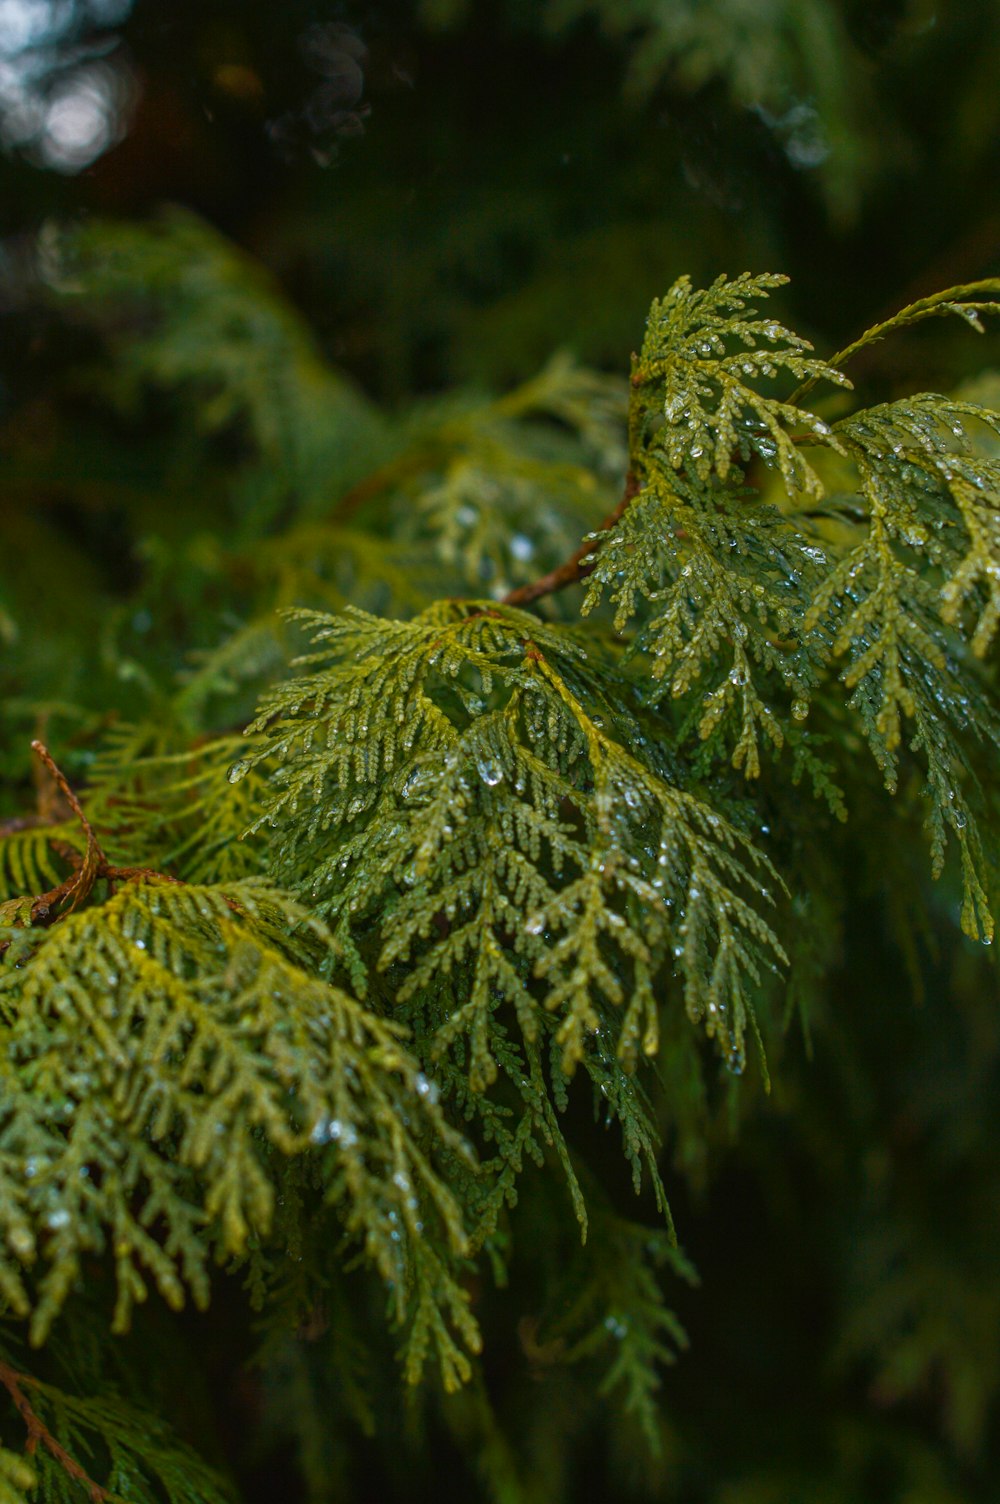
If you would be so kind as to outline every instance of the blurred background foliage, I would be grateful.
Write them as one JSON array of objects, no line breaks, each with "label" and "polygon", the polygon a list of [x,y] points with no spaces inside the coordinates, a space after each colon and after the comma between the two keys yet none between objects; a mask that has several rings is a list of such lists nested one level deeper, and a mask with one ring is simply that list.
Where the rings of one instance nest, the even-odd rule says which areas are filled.
[{"label": "blurred background foliage", "polygon": [[[0,0],[0,440],[0,816],[23,807],[30,737],[44,731],[83,783],[100,737],[117,721],[159,725],[163,747],[239,725],[289,650],[274,605],[356,603],[404,615],[438,594],[514,585],[554,563],[606,513],[620,479],[622,382],[649,302],[685,270],[698,282],[745,269],[789,272],[780,312],[827,352],[891,309],[946,284],[1000,272],[1000,6],[980,0],[375,0],[323,5],[316,0]],[[953,893],[926,883],[923,858],[843,834],[792,858],[857,873],[853,897],[801,915],[802,949],[816,956],[807,1032],[791,1028],[767,1103],[748,1091],[715,1104],[711,1138],[680,1125],[669,1148],[674,1213],[702,1286],[670,1291],[691,1345],[663,1380],[660,1454],[653,1459],[610,1399],[543,1334],[492,1338],[485,1379],[504,1435],[473,1388],[432,1416],[400,1408],[390,1360],[370,1361],[375,1441],[334,1335],[282,1354],[285,1382],[242,1480],[247,1499],[288,1498],[288,1449],[299,1447],[312,1499],[496,1499],[508,1504],[570,1496],[720,1504],[986,1504],[996,1498],[1000,1377],[1000,1041],[995,970],[954,936]],[[930,387],[997,401],[998,346],[942,323],[893,346],[874,346],[853,374],[880,399]],[[924,947],[903,953],[891,917],[901,891],[927,908]],[[224,1310],[205,1361],[210,1383],[224,1390],[245,1353],[227,1345]],[[234,1436],[246,1422],[244,1385],[218,1403]],[[376,538],[363,522],[376,500],[390,522]],[[540,1194],[537,1237],[550,1231]]]}]

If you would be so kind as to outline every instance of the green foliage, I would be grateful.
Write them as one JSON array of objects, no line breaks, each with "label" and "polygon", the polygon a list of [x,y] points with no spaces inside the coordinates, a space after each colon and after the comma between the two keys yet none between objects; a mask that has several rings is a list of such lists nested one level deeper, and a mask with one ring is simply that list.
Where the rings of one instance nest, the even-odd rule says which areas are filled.
[{"label": "green foliage", "polygon": [[[0,1452],[0,1479],[11,1491],[0,1498],[25,1504],[31,1496],[68,1504],[87,1496],[97,1504],[105,1500],[112,1504],[229,1504],[234,1496],[226,1481],[174,1437],[156,1414],[137,1407],[113,1391],[79,1396],[17,1370],[0,1358],[0,1376],[27,1427],[33,1456],[31,1467],[7,1451]],[[107,1482],[97,1483],[93,1475],[99,1471]]]},{"label": "green foliage", "polygon": [[116,360],[110,394],[118,402],[133,405],[148,384],[189,389],[200,434],[212,435],[243,419],[267,464],[248,477],[241,510],[256,531],[302,490],[320,494],[343,477],[365,472],[384,442],[381,420],[350,383],[322,361],[300,319],[272,289],[263,270],[220,237],[207,234],[199,219],[175,211],[157,227],[117,225],[112,235],[103,224],[78,232],[61,252],[56,288],[72,302],[85,297],[90,319],[109,311],[116,317],[135,300],[155,317],[137,338],[134,324],[115,342]]},{"label": "green foliage", "polygon": [[731,280],[722,275],[708,290],[693,292],[689,278],[681,278],[664,299],[653,302],[640,358],[633,370],[633,384],[662,383],[666,394],[663,411],[666,424],[660,437],[665,455],[674,470],[690,465],[699,480],[727,479],[732,464],[756,454],[778,467],[788,491],[819,495],[823,487],[784,425],[797,422],[817,437],[830,438],[827,424],[792,404],[763,396],[749,383],[789,374],[810,385],[821,377],[841,385],[850,384],[838,369],[807,354],[813,346],[774,320],[757,317],[749,301],[765,297],[788,279],[778,276],[744,276]]},{"label": "green foliage", "polygon": [[593,1241],[565,1270],[555,1308],[559,1314],[537,1335],[542,1353],[561,1363],[597,1362],[604,1369],[597,1393],[621,1405],[624,1415],[639,1425],[647,1445],[656,1453],[661,1444],[657,1399],[662,1367],[673,1363],[689,1342],[675,1315],[664,1304],[661,1271],[666,1267],[690,1283],[697,1283],[690,1264],[664,1234],[605,1213],[598,1220]]},{"label": "green foliage", "polygon": [[[446,1132],[417,1064],[399,1044],[398,1032],[298,965],[294,937],[305,916],[271,890],[248,881],[221,890],[138,879],[100,905],[68,916],[45,934],[13,933],[2,993],[9,1061],[1,1136],[8,1174],[2,1198],[6,1257],[0,1270],[4,1299],[17,1314],[31,1313],[31,1340],[41,1343],[77,1280],[84,1253],[113,1253],[117,1291],[112,1327],[126,1329],[134,1302],[146,1299],[149,1277],[170,1305],[180,1306],[186,1288],[201,1306],[208,1301],[207,1255],[241,1256],[251,1237],[266,1238],[273,1219],[275,1155],[313,1154],[324,1196],[341,1207],[346,1234],[361,1242],[394,1291],[395,1319],[406,1322],[412,1298],[418,1331],[433,1330],[451,1354],[439,1306],[445,1304],[469,1341],[477,1341],[446,1271],[420,1247],[420,1216],[441,1216],[455,1250],[464,1242],[457,1206],[433,1172],[424,1136],[461,1150],[460,1140]],[[30,1288],[17,1269],[32,1269]]]},{"label": "green foliage", "polygon": [[[913,722],[911,749],[924,757],[934,869],[940,873],[949,834],[959,842],[965,888],[963,926],[973,938],[993,934],[984,849],[977,822],[988,808],[976,772],[973,737],[995,751],[1000,722],[968,658],[984,656],[994,625],[996,463],[966,431],[964,422],[995,434],[995,413],[928,393],[858,412],[831,425],[795,404],[761,397],[743,381],[788,370],[806,393],[820,376],[844,382],[836,368],[800,354],[804,344],[779,326],[745,314],[748,298],[766,296],[776,279],[743,279],[694,296],[682,280],[666,305],[655,304],[648,339],[633,373],[633,432],[643,446],[633,456],[640,491],[620,523],[602,533],[585,610],[610,593],[619,632],[639,613],[632,651],[651,661],[655,699],[704,691],[692,719],[707,747],[731,748],[732,765],[759,777],[761,746],[801,742],[793,723],[806,719],[813,698],[829,714],[829,668],[837,658],[848,658],[840,677],[889,788],[896,788],[903,716]],[[845,361],[872,340],[925,318],[956,312],[981,331],[980,315],[998,305],[968,293],[996,294],[997,283],[982,283],[915,304],[840,354]],[[799,454],[803,443],[834,451],[852,461],[851,492],[827,499],[822,477]],[[728,482],[736,464],[748,468],[754,458],[778,469],[785,494],[777,504]],[[750,349],[731,355],[720,329]],[[779,347],[759,352],[762,338]]]},{"label": "green foliage", "polygon": [[[677,1247],[666,1187],[697,1182],[769,1085],[765,1041],[779,1110],[800,1114],[819,1158],[840,1154],[839,1126],[823,1121],[780,1019],[803,1018],[820,1066],[850,1055],[830,1006],[851,915],[886,933],[917,971],[926,930],[949,955],[962,954],[952,911],[960,884],[965,934],[989,941],[997,899],[998,717],[992,650],[1000,613],[999,414],[966,398],[920,393],[849,411],[843,366],[888,334],[951,313],[980,329],[998,286],[976,283],[910,306],[828,361],[758,307],[785,279],[745,275],[697,291],[686,277],[654,305],[628,386],[559,358],[507,395],[460,394],[384,419],[322,360],[301,322],[243,257],[183,218],[145,231],[88,226],[63,268],[57,307],[102,331],[110,353],[99,390],[123,414],[163,399],[182,426],[199,420],[187,521],[143,510],[145,568],[103,648],[123,699],[47,713],[75,731],[64,777],[40,743],[34,808],[18,761],[9,779],[22,811],[0,827],[0,1295],[9,1324],[39,1349],[10,1382],[31,1400],[41,1496],[67,1500],[85,1472],[94,1498],[191,1501],[236,1496],[179,1442],[192,1420],[143,1376],[126,1406],[113,1357],[155,1330],[157,1294],[173,1312],[189,1303],[254,1339],[264,1409],[279,1441],[294,1438],[309,1499],[358,1496],[350,1459],[356,1431],[380,1435],[400,1407],[394,1351],[417,1425],[449,1428],[497,1499],[530,1501],[533,1448],[550,1498],[571,1497],[570,1460],[598,1400],[626,1452],[639,1429],[665,1469],[677,1445],[662,1401],[666,1371],[686,1346],[694,1268]],[[944,1428],[971,1456],[1000,1372],[963,1332],[992,1300],[977,1262],[936,1311],[944,1262],[930,1256],[896,1276],[910,1238],[888,1219],[868,1272],[877,1292],[844,1327],[842,1364],[875,1362],[884,1391],[907,1396],[942,1370],[956,1393]],[[797,1474],[749,1464],[729,1498],[796,1497]],[[526,1361],[554,1402],[528,1417],[503,1388]],[[54,682],[37,684],[10,724],[37,724]],[[218,532],[190,534],[190,518],[215,497]],[[937,891],[915,864],[925,824]],[[309,633],[312,650],[286,665],[295,627]],[[56,1383],[20,1371],[55,1354]],[[802,404],[821,379],[839,390],[812,409]],[[145,618],[177,629],[146,645]],[[239,455],[225,481],[216,445]],[[11,1459],[10,1489],[32,1487]]]},{"label": "green foliage", "polygon": [[4,1504],[27,1504],[26,1490],[33,1488],[36,1476],[32,1468],[15,1454],[4,1448],[0,1450],[0,1501]]},{"label": "green foliage", "polygon": [[[709,805],[670,782],[666,760],[614,678],[613,664],[587,652],[584,641],[510,608],[469,605],[435,608],[409,623],[385,623],[353,613],[341,619],[310,619],[316,639],[331,646],[311,659],[333,665],[275,691],[251,732],[268,731],[268,744],[233,768],[231,778],[265,758],[280,761],[277,791],[266,798],[264,820],[288,834],[276,851],[279,873],[309,872],[309,900],[333,925],[361,980],[366,969],[355,931],[363,930],[382,970],[408,962],[400,1000],[438,991],[438,974],[454,978],[469,1001],[448,1007],[435,1035],[440,1050],[468,1031],[471,1084],[481,1088],[497,1075],[489,1040],[495,1003],[511,1003],[525,1039],[536,1038],[538,1007],[561,1016],[555,1038],[567,1073],[586,1057],[588,1037],[607,1030],[626,1066],[658,1048],[653,982],[672,957],[684,976],[688,1012],[741,1064],[747,1011],[745,984],[759,974],[761,948],[781,954],[772,930],[742,895],[770,865],[745,837]],[[618,1028],[610,1010],[631,999]],[[528,981],[541,983],[537,1004]]]}]

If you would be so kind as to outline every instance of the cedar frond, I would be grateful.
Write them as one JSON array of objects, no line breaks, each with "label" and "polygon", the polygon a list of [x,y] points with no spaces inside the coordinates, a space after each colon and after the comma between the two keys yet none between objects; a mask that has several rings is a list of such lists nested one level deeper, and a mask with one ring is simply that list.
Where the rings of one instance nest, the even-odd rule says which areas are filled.
[{"label": "cedar frond", "polygon": [[815,441],[839,447],[826,422],[797,406],[761,394],[752,383],[788,374],[802,381],[823,379],[846,388],[852,383],[835,367],[809,354],[813,345],[772,318],[760,318],[752,305],[788,280],[782,276],[742,274],[732,280],[722,275],[707,289],[694,291],[689,277],[680,277],[664,299],[652,302],[641,354],[633,372],[633,384],[654,384],[663,394],[662,446],[671,466],[707,482],[713,474],[725,481],[736,459],[745,463],[752,454],[777,467],[788,490],[822,495],[822,483],[788,433],[789,425],[808,428]]},{"label": "cedar frond", "polygon": [[[123,1329],[151,1279],[169,1304],[179,1307],[188,1291],[200,1306],[208,1302],[208,1256],[239,1257],[252,1237],[268,1236],[282,1157],[309,1153],[321,1160],[327,1196],[338,1207],[347,1232],[391,1286],[396,1320],[408,1321],[411,1299],[424,1310],[429,1299],[419,1244],[425,1216],[441,1222],[445,1247],[459,1253],[466,1242],[457,1205],[432,1166],[436,1151],[466,1152],[426,1091],[422,1070],[402,1044],[398,1028],[380,1020],[305,966],[319,938],[302,910],[267,885],[249,880],[225,888],[130,881],[104,903],[69,915],[47,931],[13,931],[0,981],[5,1047],[0,1149],[3,1296],[14,1310],[31,1316],[32,1339],[41,1342],[76,1282],[85,1253],[114,1254],[117,1282],[116,1328]],[[448,1295],[446,1319],[458,1308]]]}]

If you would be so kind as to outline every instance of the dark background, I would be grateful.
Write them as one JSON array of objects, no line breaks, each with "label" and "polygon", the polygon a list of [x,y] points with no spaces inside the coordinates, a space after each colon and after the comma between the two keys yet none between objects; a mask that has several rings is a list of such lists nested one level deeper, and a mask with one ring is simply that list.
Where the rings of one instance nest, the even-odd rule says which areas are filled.
[{"label": "dark background", "polygon": [[[726,271],[782,269],[794,278],[788,304],[799,321],[830,345],[911,295],[997,270],[1000,219],[994,191],[1000,160],[995,82],[1000,46],[994,5],[821,4],[747,8],[755,23],[728,55],[720,44],[748,12],[733,3],[685,8],[719,18],[698,50],[642,66],[656,32],[623,19],[656,13],[657,6],[484,0],[480,3],[279,5],[198,0],[9,1],[34,16],[34,30],[0,23],[8,77],[31,76],[37,130],[7,102],[0,227],[15,243],[53,216],[147,214],[166,202],[188,205],[263,259],[308,315],[330,355],[391,401],[471,377],[498,383],[528,374],[560,343],[587,359],[618,369],[638,335],[646,305],[683,270],[698,280]],[[98,143],[64,122],[53,147],[45,113],[96,75],[111,146],[81,166]],[[120,26],[87,25],[118,10]],[[826,34],[807,22],[811,12],[827,18]]]}]

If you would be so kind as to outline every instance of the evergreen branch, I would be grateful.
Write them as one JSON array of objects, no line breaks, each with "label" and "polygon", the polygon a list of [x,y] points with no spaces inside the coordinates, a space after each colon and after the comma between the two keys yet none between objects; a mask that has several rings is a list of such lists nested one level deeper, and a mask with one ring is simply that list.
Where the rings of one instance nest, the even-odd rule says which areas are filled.
[{"label": "evergreen branch", "polygon": [[634,471],[629,470],[622,497],[615,509],[606,517],[595,534],[588,535],[568,559],[538,580],[511,590],[502,599],[501,604],[511,606],[525,606],[564,589],[587,578],[595,568],[594,553],[600,535],[612,531],[625,513],[633,498],[638,494],[639,484]]},{"label": "evergreen branch", "polygon": [[783,373],[848,387],[852,384],[834,364],[811,356],[812,344],[774,320],[757,318],[750,301],[765,297],[788,279],[780,276],[744,274],[731,280],[722,275],[707,289],[694,291],[688,277],[679,278],[665,299],[653,301],[642,350],[632,374],[633,386],[655,387],[665,421],[657,440],[672,469],[688,471],[705,483],[714,475],[725,482],[733,465],[733,455],[745,463],[754,452],[769,465],[777,465],[788,492],[822,496],[822,483],[787,431],[786,425],[807,425],[815,442],[837,449],[837,441],[824,421],[792,403],[762,396],[749,381],[774,378]]},{"label": "evergreen branch", "polygon": [[[187,226],[199,341],[173,326],[174,252],[154,263],[156,313],[131,369],[131,385],[191,388],[203,431],[237,430],[245,473],[233,501],[250,541],[215,548],[214,569],[249,618],[136,724],[107,731],[80,799],[39,742],[50,823],[0,825],[0,869],[12,896],[0,912],[0,1299],[33,1340],[106,1358],[151,1288],[172,1308],[208,1303],[213,1265],[237,1266],[267,1331],[266,1358],[293,1371],[283,1422],[309,1450],[307,1489],[337,1491],[331,1397],[364,1428],[379,1411],[377,1337],[347,1275],[358,1261],[374,1276],[411,1386],[434,1365],[446,1392],[474,1383],[484,1294],[474,1260],[549,1297],[520,1330],[530,1363],[578,1366],[576,1393],[606,1394],[656,1442],[662,1369],[686,1345],[661,1276],[691,1274],[677,1247],[659,1163],[665,1140],[695,1174],[704,1170],[716,1097],[732,1122],[745,1098],[716,1066],[739,1076],[773,972],[792,970],[789,1000],[815,1003],[847,929],[838,863],[875,858],[877,776],[858,750],[861,730],[907,818],[924,815],[936,877],[954,841],[964,887],[963,928],[989,940],[997,885],[995,765],[1000,729],[988,652],[1000,625],[999,415],[928,393],[827,422],[797,405],[819,379],[849,386],[838,365],[894,328],[955,312],[978,327],[1000,285],[978,283],[905,308],[826,364],[802,338],[754,309],[783,279],[743,276],[696,291],[684,277],[654,308],[629,389],[627,467],[619,463],[622,386],[558,363],[496,402],[437,403],[395,435],[339,385],[272,288],[240,292],[240,257],[213,256]],[[88,1469],[77,1478],[38,1440],[40,1487],[55,1501],[101,1477],[103,1497],[215,1504],[219,1486],[186,1465],[156,1471],[157,1442],[114,1400],[47,1397],[2,1356],[41,1427]],[[647,1188],[667,1226],[651,1231],[610,1214],[589,1182],[579,1098],[616,1137],[636,1193]],[[173,580],[166,548],[156,608],[183,606],[202,642],[220,602],[207,565]],[[267,615],[276,600],[331,608],[300,613],[314,648],[276,683],[284,637]],[[905,940],[911,849],[896,842],[878,872]],[[211,702],[268,683],[246,741],[215,730],[241,718]],[[587,579],[582,625],[523,610]],[[789,889],[790,964],[775,913],[782,877],[759,843],[771,823]],[[625,470],[624,490],[598,531],[571,545],[607,504],[592,499]],[[338,456],[357,418],[368,434],[367,468]],[[365,511],[366,530],[327,524],[333,498]],[[126,667],[148,684],[177,661],[138,654]],[[793,796],[804,775],[833,817]],[[861,834],[849,847],[828,839],[849,815]],[[854,914],[881,923],[866,893]],[[246,335],[261,304],[260,349]]]},{"label": "evergreen branch", "polygon": [[[82,852],[57,837],[52,829],[48,829],[43,837],[46,847],[61,856],[71,867],[71,874],[43,893],[30,894],[31,878],[48,868],[47,854],[38,857],[29,869],[18,859],[16,865],[17,876],[28,879],[29,892],[0,904],[0,923],[50,924],[79,907],[89,897],[97,880],[106,880],[112,893],[117,883],[133,881],[176,883],[179,879],[146,866],[115,865],[109,861],[78,798],[44,744],[35,739],[31,746],[81,827],[85,845]],[[0,956],[6,950],[9,940],[0,943]]]},{"label": "evergreen branch", "polygon": [[[841,367],[864,349],[882,340],[889,334],[932,318],[952,316],[961,317],[975,332],[984,332],[981,316],[1000,313],[1000,278],[989,278],[953,287],[917,300],[872,326],[846,347],[836,352],[830,359],[830,366]],[[799,404],[820,379],[814,374],[800,385],[788,400],[791,405]]]},{"label": "evergreen branch", "polygon": [[[267,1234],[276,1197],[274,1155],[318,1154],[329,1173],[328,1198],[341,1207],[347,1231],[391,1284],[399,1323],[407,1318],[410,1302],[436,1299],[408,1250],[430,1212],[442,1227],[442,1261],[465,1246],[460,1213],[427,1157],[436,1149],[467,1152],[423,1090],[421,1069],[399,1042],[401,1033],[302,967],[319,935],[300,909],[259,882],[220,889],[130,881],[102,905],[66,916],[55,929],[10,935],[15,964],[0,974],[0,998],[7,1040],[0,1160],[5,1245],[26,1266],[42,1251],[49,1263],[33,1314],[33,1334],[41,1341],[77,1278],[81,1253],[113,1246],[119,1279],[115,1326],[123,1330],[148,1270],[170,1305],[180,1305],[186,1284],[199,1304],[207,1302],[206,1235],[220,1256],[242,1256],[251,1233]],[[7,1257],[0,1262],[5,1298],[23,1315],[33,1303]],[[66,1049],[74,1066],[59,1065]]]},{"label": "evergreen branch", "polygon": [[531,1336],[536,1360],[569,1365],[594,1362],[603,1368],[598,1391],[604,1397],[619,1391],[624,1411],[636,1421],[654,1455],[661,1449],[657,1398],[663,1368],[673,1364],[688,1345],[686,1332],[665,1302],[662,1278],[663,1270],[691,1285],[698,1282],[690,1263],[662,1230],[647,1228],[618,1217],[603,1203],[596,1218],[592,1246],[580,1251],[558,1281],[547,1303],[552,1314],[544,1316]]},{"label": "evergreen branch", "polygon": [[57,888],[63,879],[65,858],[60,858],[56,845],[61,849],[71,846],[81,857],[84,844],[81,831],[75,822],[65,821],[53,824],[42,815],[32,815],[4,822],[0,829],[0,903],[26,895],[37,895]]},{"label": "evergreen branch", "polygon": [[85,1487],[92,1504],[115,1504],[116,1497],[92,1480],[85,1471],[56,1439],[34,1410],[22,1387],[33,1382],[29,1375],[19,1372],[0,1358],[0,1382],[7,1390],[27,1429],[26,1452],[31,1456],[40,1445],[51,1455],[67,1476]]},{"label": "evergreen branch", "polygon": [[[81,1487],[98,1490],[99,1497],[117,1504],[233,1504],[234,1494],[224,1479],[183,1442],[158,1413],[120,1395],[120,1384],[135,1385],[136,1375],[121,1359],[120,1346],[110,1362],[93,1341],[100,1328],[88,1328],[86,1319],[47,1356],[65,1376],[63,1388],[26,1373],[7,1350],[0,1360],[28,1402],[33,1418],[21,1411],[27,1425],[39,1493],[52,1504],[72,1504],[81,1497]],[[50,1439],[40,1436],[32,1449],[30,1440],[39,1427]],[[108,1372],[118,1370],[119,1384],[109,1383]],[[0,1489],[3,1504],[10,1503]]]},{"label": "evergreen branch", "polygon": [[[282,871],[308,870],[311,900],[343,936],[348,927],[381,935],[379,969],[410,965],[399,999],[428,990],[435,975],[462,978],[472,957],[471,993],[459,1016],[472,1023],[473,1075],[483,1082],[493,1074],[482,1053],[492,997],[507,997],[530,1037],[534,1007],[529,980],[543,983],[542,1007],[564,1014],[559,1039],[567,1072],[586,1057],[586,1038],[604,1025],[601,998],[616,1006],[626,993],[609,960],[617,952],[619,965],[660,968],[676,939],[686,980],[689,1010],[740,1064],[747,1003],[740,975],[756,976],[755,946],[778,946],[770,927],[737,895],[751,871],[763,858],[717,813],[655,774],[598,724],[598,705],[617,702],[614,681],[594,670],[560,633],[513,609],[446,604],[408,624],[379,622],[355,612],[340,619],[307,614],[317,640],[330,643],[321,672],[274,691],[252,730],[266,739],[245,766],[278,760],[278,774],[258,822],[280,826]],[[659,830],[659,852],[640,834],[650,819]],[[578,837],[566,820],[571,808],[583,826]],[[353,876],[363,852],[365,876]],[[517,918],[531,904],[527,925]]]},{"label": "evergreen branch", "polygon": [[[756,319],[746,307],[750,298],[764,297],[785,278],[743,276],[730,281],[722,276],[707,291],[693,292],[688,278],[680,278],[665,300],[653,303],[642,353],[633,359],[629,415],[631,465],[621,501],[604,522],[560,567],[503,597],[506,604],[526,605],[593,574],[596,555],[643,487],[642,476],[658,458],[660,469],[685,470],[706,484],[713,475],[726,482],[734,463],[757,453],[769,464],[776,462],[790,492],[800,488],[817,497],[823,495],[819,478],[802,457],[801,448],[811,443],[839,449],[839,442],[827,424],[787,402],[764,398],[746,383],[745,377],[774,377],[782,369],[850,386],[833,362],[825,363],[806,356],[810,344],[773,320]],[[667,427],[658,429],[651,445],[648,415],[662,402]],[[807,424],[805,431],[788,433],[784,424]],[[730,342],[735,340],[742,348],[732,354]]]}]

